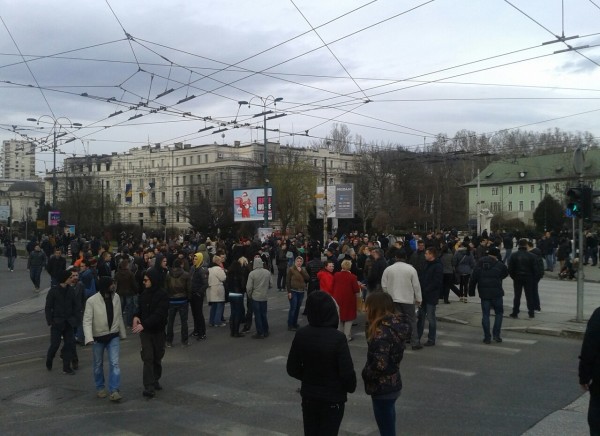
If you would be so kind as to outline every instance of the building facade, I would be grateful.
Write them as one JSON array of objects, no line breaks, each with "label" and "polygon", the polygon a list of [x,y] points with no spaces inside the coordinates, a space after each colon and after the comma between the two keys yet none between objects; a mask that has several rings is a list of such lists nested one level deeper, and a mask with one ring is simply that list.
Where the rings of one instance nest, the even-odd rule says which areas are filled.
[{"label": "building facade", "polygon": [[2,155],[3,159],[2,165],[3,171],[3,178],[7,179],[22,180],[36,180],[35,163],[35,145],[30,142],[19,140],[5,140],[3,143]]},{"label": "building facade", "polygon": [[[165,219],[168,226],[184,229],[190,227],[183,211],[185,206],[204,197],[209,198],[214,207],[232,206],[232,189],[262,186],[262,167],[265,149],[263,144],[254,143],[242,146],[237,142],[233,145],[211,144],[196,146],[180,143],[170,147],[151,145],[131,149],[124,153],[113,153],[109,155],[94,155],[64,159],[63,169],[58,171],[56,177],[56,194],[59,202],[67,197],[68,192],[83,188],[86,184],[95,186],[116,205],[115,214],[104,217],[105,223],[118,222],[128,224],[142,224],[150,228],[161,228]],[[324,184],[323,161],[327,161],[327,184],[343,183],[346,175],[353,172],[356,155],[332,152],[327,149],[311,149],[293,148],[270,142],[267,147],[268,163],[272,165],[283,158],[284,152],[291,150],[313,167],[318,184]],[[52,176],[48,175],[45,185],[46,198],[52,198]]]}]

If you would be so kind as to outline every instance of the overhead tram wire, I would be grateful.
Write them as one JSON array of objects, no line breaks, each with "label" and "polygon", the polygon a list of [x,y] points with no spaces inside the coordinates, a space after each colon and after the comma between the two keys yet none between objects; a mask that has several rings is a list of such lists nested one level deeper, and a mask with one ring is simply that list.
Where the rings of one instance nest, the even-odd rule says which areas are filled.
[{"label": "overhead tram wire", "polygon": [[125,29],[118,17],[114,11],[108,0],[105,0],[106,3],[116,20],[124,33],[127,40],[131,49],[133,56],[137,64],[138,68],[142,69],[141,68],[140,64],[132,45],[131,42],[133,38],[132,37]]}]

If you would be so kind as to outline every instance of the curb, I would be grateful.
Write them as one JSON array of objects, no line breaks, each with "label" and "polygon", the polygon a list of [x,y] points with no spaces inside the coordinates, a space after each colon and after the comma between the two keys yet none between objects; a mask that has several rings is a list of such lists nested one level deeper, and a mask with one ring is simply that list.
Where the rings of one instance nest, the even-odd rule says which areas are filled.
[{"label": "curb", "polygon": [[503,327],[503,330],[510,331],[525,333],[535,334],[549,336],[560,337],[564,337],[574,339],[583,339],[585,333],[581,331],[568,329],[562,329],[548,328],[536,326],[530,327]]}]

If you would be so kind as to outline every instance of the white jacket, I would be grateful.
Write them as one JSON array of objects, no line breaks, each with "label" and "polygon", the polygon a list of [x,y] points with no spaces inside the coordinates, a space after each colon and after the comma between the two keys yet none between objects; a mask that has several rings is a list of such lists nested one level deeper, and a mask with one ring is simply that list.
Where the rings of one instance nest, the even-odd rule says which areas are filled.
[{"label": "white jacket", "polygon": [[383,291],[391,295],[394,302],[397,303],[412,304],[422,301],[421,287],[416,269],[412,266],[404,262],[398,261],[385,269],[382,276],[381,283]]},{"label": "white jacket", "polygon": [[216,302],[225,302],[225,294],[224,283],[226,279],[226,272],[221,266],[216,265],[208,269],[208,279],[207,300],[209,303]]},{"label": "white jacket", "polygon": [[99,291],[87,300],[83,320],[83,327],[86,344],[93,341],[93,337],[98,337],[114,333],[118,333],[123,340],[126,336],[126,332],[122,314],[121,304],[119,295],[114,292],[112,301],[113,305],[113,321],[112,326],[108,326],[108,321],[106,307],[103,297]]}]

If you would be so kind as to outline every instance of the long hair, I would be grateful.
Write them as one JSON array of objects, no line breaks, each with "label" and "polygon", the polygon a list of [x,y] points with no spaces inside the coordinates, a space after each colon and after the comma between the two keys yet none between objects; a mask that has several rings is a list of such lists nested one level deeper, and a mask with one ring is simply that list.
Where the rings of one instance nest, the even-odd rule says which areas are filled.
[{"label": "long hair", "polygon": [[395,312],[394,304],[392,298],[388,293],[380,291],[376,291],[369,294],[365,302],[367,315],[367,320],[369,324],[367,331],[367,340],[370,340],[375,334],[383,318]]}]

